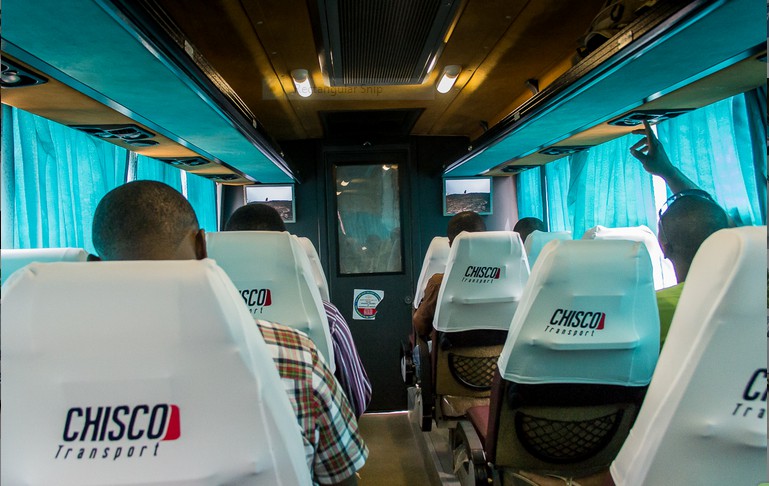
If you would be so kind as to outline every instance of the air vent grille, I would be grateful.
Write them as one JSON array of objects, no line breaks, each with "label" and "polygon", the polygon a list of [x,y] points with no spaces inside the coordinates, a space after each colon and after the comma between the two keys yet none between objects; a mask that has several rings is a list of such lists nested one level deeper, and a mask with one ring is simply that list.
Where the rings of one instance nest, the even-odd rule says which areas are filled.
[{"label": "air vent grille", "polygon": [[539,165],[509,165],[502,168],[501,171],[511,175],[520,173],[524,171],[540,167]]},{"label": "air vent grille", "polygon": [[644,121],[648,121],[651,123],[657,123],[683,114],[692,110],[690,109],[672,109],[670,110],[638,110],[621,116],[608,122],[610,125],[623,126],[636,126],[641,125]]},{"label": "air vent grille", "polygon": [[158,158],[162,161],[169,164],[182,169],[199,169],[212,163],[205,159],[201,157],[185,157],[183,158]]},{"label": "air vent grille", "polygon": [[216,174],[200,173],[199,175],[215,182],[224,183],[249,183],[253,182],[237,174],[232,173],[228,174]]},{"label": "air vent grille", "polygon": [[76,129],[105,140],[112,141],[119,141],[132,146],[139,147],[144,147],[158,145],[158,141],[150,140],[156,135],[134,124],[122,124],[118,125],[80,125],[70,126],[71,128]]},{"label": "air vent grille", "polygon": [[591,147],[587,146],[552,146],[538,152],[544,155],[559,156],[569,155],[587,150]]},{"label": "air vent grille", "polygon": [[27,69],[18,66],[4,58],[2,64],[0,78],[0,85],[3,88],[14,88],[30,86],[47,83],[47,79]]},{"label": "air vent grille", "polygon": [[444,38],[458,10],[460,0],[318,0],[323,34],[325,60],[330,82],[334,86],[385,85],[420,84],[429,73],[433,63],[442,50]]}]

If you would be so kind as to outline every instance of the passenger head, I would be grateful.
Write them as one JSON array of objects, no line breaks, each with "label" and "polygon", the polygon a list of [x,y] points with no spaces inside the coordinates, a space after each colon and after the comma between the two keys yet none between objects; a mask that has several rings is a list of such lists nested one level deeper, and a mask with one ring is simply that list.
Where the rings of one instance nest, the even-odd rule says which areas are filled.
[{"label": "passenger head", "polygon": [[225,226],[224,231],[287,231],[285,224],[281,216],[276,209],[269,205],[257,203],[249,203],[237,209],[230,217]]},{"label": "passenger head", "polygon": [[206,257],[205,234],[199,227],[195,213],[188,201],[176,190],[163,183],[143,180],[129,183],[118,187],[107,193],[97,206],[94,217],[92,235],[94,245],[101,260],[172,260],[201,259]]},{"label": "passenger head", "polygon": [[536,230],[545,232],[547,230],[543,221],[537,218],[533,217],[526,217],[518,220],[512,231],[518,232],[523,242],[525,242],[527,238],[532,232]]},{"label": "passenger head", "polygon": [[449,243],[451,245],[455,237],[460,233],[464,231],[469,232],[481,232],[486,230],[485,224],[482,218],[477,213],[470,211],[463,211],[453,216],[448,223],[447,232]]},{"label": "passenger head", "polygon": [[660,217],[659,224],[658,238],[664,254],[672,262],[679,282],[684,282],[693,259],[701,244],[713,233],[730,225],[726,212],[715,202],[707,196],[698,194],[680,196],[672,201]]}]

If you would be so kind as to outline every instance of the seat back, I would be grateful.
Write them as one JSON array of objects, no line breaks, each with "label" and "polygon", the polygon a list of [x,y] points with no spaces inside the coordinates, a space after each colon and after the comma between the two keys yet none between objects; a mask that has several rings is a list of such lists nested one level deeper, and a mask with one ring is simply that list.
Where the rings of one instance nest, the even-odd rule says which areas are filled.
[{"label": "seat back", "polygon": [[644,391],[652,376],[659,349],[659,322],[653,285],[651,264],[645,246],[639,242],[618,241],[551,241],[543,250],[528,282],[499,360],[500,384],[493,392],[487,447],[497,466],[571,476],[591,473],[607,467],[616,454],[633,422]]},{"label": "seat back", "polygon": [[581,239],[590,239],[613,240],[617,239],[635,241],[644,243],[650,256],[654,274],[654,284],[656,290],[676,285],[677,281],[674,269],[671,262],[665,258],[655,234],[646,226],[610,228],[599,225],[587,230]]},{"label": "seat back", "polygon": [[572,234],[570,231],[554,232],[543,232],[535,229],[527,238],[525,244],[525,248],[530,267],[533,267],[543,247],[550,241],[555,239],[562,240],[572,240]]},{"label": "seat back", "polygon": [[322,300],[329,302],[331,301],[327,279],[322,266],[318,252],[312,242],[309,238],[295,236],[305,250],[307,256],[310,262],[313,275],[315,281],[318,286],[320,294]]},{"label": "seat back", "polygon": [[269,320],[299,330],[307,334],[326,359],[329,369],[335,370],[333,350],[328,321],[306,251],[296,239],[287,232],[256,231],[207,232],[208,255],[216,261],[232,280],[245,301],[254,318]]},{"label": "seat back", "polygon": [[37,249],[4,249],[0,250],[1,271],[1,283],[5,282],[12,273],[28,264],[34,262],[67,262],[86,261],[88,253],[83,249],[79,248],[41,248]]},{"label": "seat back", "polygon": [[763,263],[766,226],[725,229],[711,235],[701,246],[692,263],[649,389],[635,426],[611,468],[615,483],[619,485],[694,484],[757,484],[766,480],[767,428],[766,408],[767,388],[767,366],[763,324],[765,281]]},{"label": "seat back", "polygon": [[447,237],[434,237],[429,245],[425,255],[418,281],[417,280],[416,292],[412,306],[416,309],[422,301],[427,283],[431,276],[437,273],[444,273],[450,249]]},{"label": "seat back", "polygon": [[281,485],[310,484],[309,468],[305,460],[299,427],[266,344],[229,279],[211,260],[198,261],[73,263],[31,264],[8,280],[2,300],[3,385],[2,389],[2,484],[110,485],[115,484],[222,484]]},{"label": "seat back", "polygon": [[510,231],[489,231],[491,232],[460,233],[454,240],[448,258],[446,270],[439,293],[434,322],[435,330],[442,332],[452,332],[488,329],[505,331],[509,328],[529,274],[529,266],[520,237],[517,233]]},{"label": "seat back", "polygon": [[444,277],[439,293],[434,324],[438,335],[433,346],[433,361],[434,385],[438,410],[449,416],[462,415],[467,408],[479,404],[478,399],[485,399],[489,396],[492,376],[496,369],[496,363],[529,273],[529,268],[521,240],[517,233],[509,231],[462,233],[453,240]]}]

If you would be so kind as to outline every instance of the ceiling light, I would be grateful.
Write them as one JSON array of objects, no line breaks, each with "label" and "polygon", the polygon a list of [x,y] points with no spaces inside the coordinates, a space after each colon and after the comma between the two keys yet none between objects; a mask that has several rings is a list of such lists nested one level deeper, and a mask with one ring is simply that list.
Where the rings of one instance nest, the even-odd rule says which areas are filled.
[{"label": "ceiling light", "polygon": [[343,180],[340,183],[341,186],[343,187],[347,187],[350,183],[349,181]]},{"label": "ceiling light", "polygon": [[291,71],[291,77],[295,86],[296,92],[302,97],[307,97],[311,96],[313,91],[311,85],[308,71],[305,69],[296,69]]},{"label": "ceiling light", "polygon": [[461,71],[461,66],[457,65],[447,65],[444,69],[436,88],[438,92],[443,93],[447,93],[453,86],[458,76]]}]

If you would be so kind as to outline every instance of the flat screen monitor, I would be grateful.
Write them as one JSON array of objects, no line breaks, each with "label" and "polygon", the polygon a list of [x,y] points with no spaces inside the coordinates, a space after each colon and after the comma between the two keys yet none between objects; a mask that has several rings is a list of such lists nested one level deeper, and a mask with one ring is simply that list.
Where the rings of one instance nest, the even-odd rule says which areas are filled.
[{"label": "flat screen monitor", "polygon": [[451,216],[463,211],[473,211],[481,215],[489,215],[493,213],[492,200],[492,177],[475,177],[471,178],[444,178],[443,202],[444,216]]},{"label": "flat screen monitor", "polygon": [[261,184],[246,187],[246,203],[260,203],[269,205],[275,208],[280,214],[285,223],[293,223],[296,221],[295,217],[294,184],[271,185]]}]

